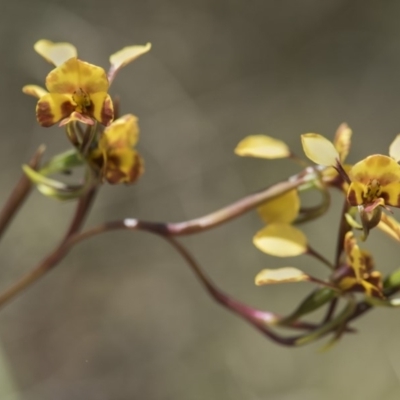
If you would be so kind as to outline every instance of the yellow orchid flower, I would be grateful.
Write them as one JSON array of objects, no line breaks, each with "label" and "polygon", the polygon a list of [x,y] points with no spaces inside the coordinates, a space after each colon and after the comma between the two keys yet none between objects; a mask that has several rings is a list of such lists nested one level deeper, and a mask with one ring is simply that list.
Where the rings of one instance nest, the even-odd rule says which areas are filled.
[{"label": "yellow orchid flower", "polygon": [[363,205],[366,211],[369,212],[381,205],[387,205],[396,207],[400,207],[400,167],[394,159],[388,156],[377,154],[369,156],[352,167],[349,173],[351,183],[348,190],[347,199],[352,206]]},{"label": "yellow orchid flower", "polygon": [[101,172],[102,179],[112,184],[123,183],[132,183],[136,181],[143,172],[143,160],[134,148],[138,140],[139,130],[136,116],[129,114],[116,120],[106,127],[98,143],[98,146],[89,154],[89,158],[95,166],[97,166]]},{"label": "yellow orchid flower", "polygon": [[23,88],[23,92],[39,98],[36,109],[36,114],[39,124],[45,127],[51,126],[59,122],[61,126],[73,120],[88,124],[93,126],[95,120],[106,126],[113,120],[113,104],[108,92],[109,86],[119,69],[150,50],[151,45],[127,47],[109,57],[111,64],[108,74],[100,67],[77,59],[77,49],[69,43],[56,43],[46,40],[40,40],[34,45],[35,50],[47,60],[57,66],[46,77],[46,90],[36,85],[28,85]]},{"label": "yellow orchid flower", "polygon": [[383,298],[382,287],[383,287],[381,275],[379,271],[374,270],[373,260],[369,252],[360,249],[352,231],[349,231],[345,236],[344,243],[344,247],[346,258],[345,263],[335,271],[332,279],[341,290],[351,292],[362,292],[371,297]]}]

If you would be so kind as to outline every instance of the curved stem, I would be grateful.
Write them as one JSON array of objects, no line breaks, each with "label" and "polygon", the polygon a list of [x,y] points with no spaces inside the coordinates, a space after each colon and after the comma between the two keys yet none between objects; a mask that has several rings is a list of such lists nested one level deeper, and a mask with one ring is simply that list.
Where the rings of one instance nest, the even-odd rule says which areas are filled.
[{"label": "curved stem", "polygon": [[0,294],[0,307],[9,301],[26,288],[35,282],[47,272],[50,270],[62,260],[68,252],[71,246],[70,239],[80,231],[97,191],[97,188],[92,188],[79,200],[73,217],[71,222],[58,247],[46,257],[34,268],[23,276],[13,285]]},{"label": "curved stem", "polygon": [[86,231],[84,235],[90,236],[114,230],[130,230],[143,229],[170,236],[180,236],[202,232],[213,228],[234,219],[255,208],[261,204],[292,189],[297,187],[304,183],[306,179],[304,176],[297,176],[296,179],[290,180],[273,185],[264,190],[245,197],[221,209],[201,217],[186,221],[177,223],[144,221],[132,218],[127,218],[123,220],[110,221]]},{"label": "curved stem", "polygon": [[[9,224],[16,213],[22,205],[25,200],[30,192],[32,184],[29,178],[23,173],[10,195],[0,213],[0,237],[3,235]],[[38,167],[42,156],[46,147],[40,146],[33,156],[28,164],[32,169],[36,170]]]}]

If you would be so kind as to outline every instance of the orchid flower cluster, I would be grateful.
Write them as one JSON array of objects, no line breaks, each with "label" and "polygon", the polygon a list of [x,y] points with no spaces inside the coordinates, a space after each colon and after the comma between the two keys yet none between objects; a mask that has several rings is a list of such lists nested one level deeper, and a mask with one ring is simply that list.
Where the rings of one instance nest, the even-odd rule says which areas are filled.
[{"label": "orchid flower cluster", "polygon": [[[108,90],[119,69],[151,50],[151,44],[126,47],[111,56],[108,73],[102,68],[78,59],[76,48],[71,44],[39,40],[33,48],[55,67],[48,74],[45,80],[46,89],[36,85],[26,85],[22,91],[37,98],[36,119],[41,126],[48,127],[57,124],[64,129],[72,148],[42,163],[44,145],[40,147],[23,169],[24,173],[12,191],[0,214],[0,235],[4,232],[34,186],[44,195],[61,201],[76,201],[76,211],[58,246],[37,263],[29,272],[0,294],[0,307],[8,302],[57,265],[74,245],[86,239],[111,230],[146,231],[165,239],[181,256],[212,298],[243,319],[276,343],[288,346],[301,346],[331,334],[326,349],[345,334],[354,332],[351,322],[376,306],[397,307],[400,301],[392,296],[400,289],[400,270],[395,270],[384,278],[375,266],[373,256],[364,247],[372,229],[381,230],[395,241],[400,242],[400,224],[392,215],[392,207],[400,207],[400,135],[395,138],[389,148],[389,155],[373,154],[353,165],[344,163],[351,146],[352,130],[345,124],[340,125],[332,142],[317,133],[307,133],[300,136],[306,159],[298,157],[280,140],[264,135],[248,136],[236,146],[236,155],[269,159],[287,158],[298,163],[301,169],[297,174],[204,216],[180,222],[145,221],[130,217],[121,220],[109,221],[90,228],[84,228],[84,221],[100,189],[103,184],[133,184],[144,173],[143,161],[136,148],[139,134],[138,119],[133,114],[119,115],[119,100],[112,99]],[[322,279],[292,266],[262,269],[255,278],[256,286],[302,282],[309,282],[316,286],[307,297],[299,300],[298,306],[288,315],[257,309],[224,292],[207,275],[188,249],[179,242],[175,237],[207,231],[253,210],[257,211],[265,226],[253,236],[253,243],[258,249],[269,255],[286,258],[307,255],[314,257],[327,269],[326,279]],[[343,207],[338,219],[337,245],[334,260],[329,260],[312,247],[307,237],[296,225],[319,218],[330,209],[331,189],[343,193]],[[56,179],[51,175],[77,172],[85,170],[78,183],[72,184]],[[315,192],[321,200],[316,206],[302,206],[302,194],[308,191]],[[305,319],[316,310],[324,310],[324,317],[318,322]],[[290,336],[280,334],[279,327],[298,331]]]},{"label": "orchid flower cluster", "polygon": [[[152,45],[126,47],[110,57],[110,67],[108,73],[102,68],[77,59],[77,49],[71,43],[56,43],[46,40],[40,40],[33,46],[37,52],[56,67],[47,76],[45,82],[46,90],[36,85],[27,85],[23,87],[23,92],[38,98],[36,109],[36,117],[39,124],[44,127],[49,127],[54,125],[65,126],[68,137],[74,149],[51,160],[37,173],[25,165],[25,171],[44,194],[61,199],[72,199],[78,197],[90,187],[102,181],[106,181],[111,184],[135,182],[143,173],[143,161],[134,147],[138,140],[139,131],[137,118],[132,113],[119,117],[114,103],[108,93],[109,87],[119,69],[149,51]],[[56,172],[60,172],[85,164],[87,168],[87,177],[84,184],[72,186],[51,180],[47,176]]]}]

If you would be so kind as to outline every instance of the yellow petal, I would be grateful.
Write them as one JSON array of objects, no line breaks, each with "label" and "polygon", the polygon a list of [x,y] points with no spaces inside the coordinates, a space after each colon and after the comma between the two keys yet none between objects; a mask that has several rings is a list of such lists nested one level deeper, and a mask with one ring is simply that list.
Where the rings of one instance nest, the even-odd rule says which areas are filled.
[{"label": "yellow petal", "polygon": [[295,220],[298,214],[300,206],[300,200],[296,189],[287,192],[280,196],[276,197],[257,208],[257,210],[261,218],[267,223],[290,223]]},{"label": "yellow petal", "polygon": [[40,98],[48,93],[45,89],[39,86],[35,85],[25,85],[22,89],[23,93],[30,95],[37,98]]},{"label": "yellow petal", "polygon": [[124,66],[133,61],[142,55],[150,51],[151,47],[151,43],[147,43],[146,45],[138,45],[126,47],[115,53],[110,56],[110,65],[111,63],[110,69],[108,75],[110,82],[113,80],[117,71]]},{"label": "yellow petal", "polygon": [[253,242],[256,247],[262,251],[268,254],[279,257],[289,257],[296,256],[303,254],[307,251],[307,240],[304,234],[299,230],[288,224],[271,224],[256,233],[253,239]]},{"label": "yellow petal", "polygon": [[367,184],[372,180],[378,180],[380,185],[383,186],[393,182],[400,182],[400,167],[394,159],[384,155],[376,154],[367,157],[354,165],[350,170],[349,175],[351,180]]},{"label": "yellow petal", "polygon": [[339,288],[345,291],[350,289],[354,287],[355,286],[360,284],[360,281],[353,277],[349,277],[347,276],[343,278],[338,282],[338,284]]},{"label": "yellow petal", "polygon": [[104,167],[104,176],[107,181],[112,184],[123,183],[133,183],[140,177],[143,172],[143,161],[139,154],[135,150],[128,148],[118,148],[110,151],[107,155],[107,161]]},{"label": "yellow petal", "polygon": [[338,284],[339,288],[345,291],[349,291],[350,290],[360,292],[364,292],[366,296],[370,297],[374,297],[383,298],[381,290],[377,287],[365,280],[358,281],[356,278],[350,277],[343,277]]},{"label": "yellow petal", "polygon": [[73,57],[77,57],[77,52],[76,48],[72,44],[65,42],[58,43],[54,43],[48,40],[40,40],[34,44],[35,51],[43,57],[49,62],[57,66],[62,64],[66,61]]},{"label": "yellow petal", "polygon": [[332,143],[327,139],[321,135],[313,133],[302,134],[301,137],[303,149],[307,157],[311,160],[317,164],[327,166],[335,166],[340,158],[339,154]]},{"label": "yellow petal", "polygon": [[138,120],[133,114],[128,114],[121,117],[116,120],[109,126],[105,129],[104,134],[101,139],[99,147],[107,149],[111,147],[113,148],[130,147],[134,146],[137,142],[139,133]]},{"label": "yellow petal", "polygon": [[361,251],[357,244],[356,240],[352,231],[349,231],[345,236],[344,244],[344,248],[347,256],[347,262],[352,268],[358,281],[361,281],[362,273],[366,270],[365,261]]},{"label": "yellow petal", "polygon": [[367,188],[368,187],[364,184],[359,182],[352,182],[349,187],[347,194],[347,199],[350,205],[354,206],[363,204],[364,202],[364,193],[366,192]]},{"label": "yellow petal", "polygon": [[391,157],[398,162],[399,160],[400,162],[400,135],[399,133],[391,144],[389,148],[389,153],[390,157]]},{"label": "yellow petal", "polygon": [[258,273],[255,279],[255,284],[258,286],[269,284],[281,283],[285,283],[305,281],[309,280],[309,276],[302,271],[296,268],[292,267],[284,267],[277,269],[265,269]]},{"label": "yellow petal", "polygon": [[49,92],[54,93],[67,94],[72,94],[79,89],[89,95],[99,92],[107,92],[109,85],[105,72],[102,68],[82,61],[75,58],[72,58],[51,71],[46,78],[46,86]]},{"label": "yellow petal", "polygon": [[334,145],[340,156],[340,161],[343,162],[347,156],[351,145],[351,141],[352,131],[346,123],[342,123],[339,127],[336,132],[334,140]]},{"label": "yellow petal", "polygon": [[37,104],[36,111],[36,116],[38,121],[41,126],[47,127],[51,126],[63,119],[71,115],[71,113],[75,110],[75,106],[72,104],[72,100],[70,95],[60,94],[54,94],[50,93],[45,95],[40,98]]},{"label": "yellow petal", "polygon": [[247,137],[240,142],[235,149],[235,153],[240,156],[246,156],[270,159],[284,158],[289,157],[291,153],[288,147],[284,142],[265,135],[253,135]]},{"label": "yellow petal", "polygon": [[92,105],[90,114],[99,122],[105,126],[109,125],[113,119],[114,115],[113,104],[110,96],[105,92],[100,92],[96,93],[90,94],[90,98]]},{"label": "yellow petal", "polygon": [[381,196],[384,200],[384,204],[395,207],[400,207],[400,182],[392,182],[382,187],[382,191]]},{"label": "yellow petal", "polygon": [[394,218],[384,213],[382,213],[380,222],[377,226],[384,232],[390,236],[394,239],[398,241],[400,241],[400,225],[398,221]]}]

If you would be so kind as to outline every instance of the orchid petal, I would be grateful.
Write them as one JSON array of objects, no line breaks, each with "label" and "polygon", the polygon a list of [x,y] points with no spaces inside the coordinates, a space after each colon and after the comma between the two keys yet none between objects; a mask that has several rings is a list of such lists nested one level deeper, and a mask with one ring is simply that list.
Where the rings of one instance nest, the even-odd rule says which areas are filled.
[{"label": "orchid petal", "polygon": [[309,276],[302,271],[296,268],[292,267],[284,267],[277,269],[265,269],[258,273],[255,279],[255,284],[258,286],[270,284],[283,283],[288,283],[305,281],[309,281]]},{"label": "orchid petal", "polygon": [[378,228],[380,229],[394,239],[398,241],[400,241],[400,223],[394,218],[384,213],[382,213],[380,223],[379,221]]},{"label": "orchid petal", "polygon": [[235,149],[235,153],[240,156],[246,156],[270,159],[285,158],[289,157],[291,153],[287,145],[283,141],[264,135],[253,135],[245,138],[240,142]]},{"label": "orchid petal", "polygon": [[300,201],[296,188],[287,192],[280,196],[278,196],[258,207],[257,210],[260,216],[264,222],[269,223],[273,223],[277,222],[284,223],[290,223],[295,220],[299,212],[300,206]]},{"label": "orchid petal", "polygon": [[351,144],[351,141],[352,131],[346,123],[342,123],[338,128],[335,135],[334,141],[333,143],[340,156],[340,161],[343,162],[346,158],[349,152]]},{"label": "orchid petal", "polygon": [[400,160],[400,135],[399,133],[391,144],[389,148],[389,155],[397,162],[399,162]]},{"label": "orchid petal", "polygon": [[23,93],[30,95],[37,98],[40,98],[49,93],[43,88],[37,85],[25,85],[22,89]]},{"label": "orchid petal", "polygon": [[302,134],[301,137],[303,149],[306,155],[309,159],[317,164],[325,166],[335,166],[340,159],[339,153],[338,152],[330,141],[321,135],[313,133]]},{"label": "orchid petal", "polygon": [[37,104],[36,111],[36,116],[38,121],[41,126],[47,127],[51,126],[63,119],[67,117],[74,111],[75,107],[72,103],[72,99],[70,95],[53,93],[48,93],[40,98]]},{"label": "orchid petal", "polygon": [[132,147],[137,143],[139,134],[138,119],[133,114],[128,114],[121,117],[116,120],[108,127],[106,129],[100,141],[100,147],[105,148],[111,148]]},{"label": "orchid petal", "polygon": [[376,154],[367,157],[354,165],[350,170],[349,175],[352,181],[356,181],[365,184],[374,179],[378,181],[382,187],[383,186],[393,182],[398,182],[400,179],[400,167],[394,159],[384,155]]},{"label": "orchid petal", "polygon": [[296,228],[287,224],[271,224],[261,230],[254,236],[253,241],[254,245],[260,250],[268,254],[279,257],[291,257],[300,255],[306,253],[308,249],[307,244],[307,240],[304,234]]},{"label": "orchid petal", "polygon": [[46,79],[46,86],[50,93],[67,93],[72,94],[79,89],[89,94],[108,91],[109,85],[104,69],[100,67],[84,62],[75,58],[72,58],[67,61],[49,73]]},{"label": "orchid petal", "polygon": [[48,40],[39,40],[34,46],[35,51],[43,57],[49,62],[55,65],[56,67],[62,64],[66,61],[73,57],[77,57],[77,51],[75,47],[71,44],[66,42],[54,43]]},{"label": "orchid petal", "polygon": [[94,93],[90,95],[91,105],[92,110],[90,113],[96,120],[105,126],[109,125],[113,119],[114,115],[113,103],[111,97],[105,92],[97,92],[99,93]]},{"label": "orchid petal", "polygon": [[108,78],[110,82],[113,80],[118,70],[147,52],[151,50],[151,43],[147,43],[146,45],[140,45],[130,46],[126,47],[115,53],[110,56],[110,65],[111,63],[110,69],[108,73]]}]

